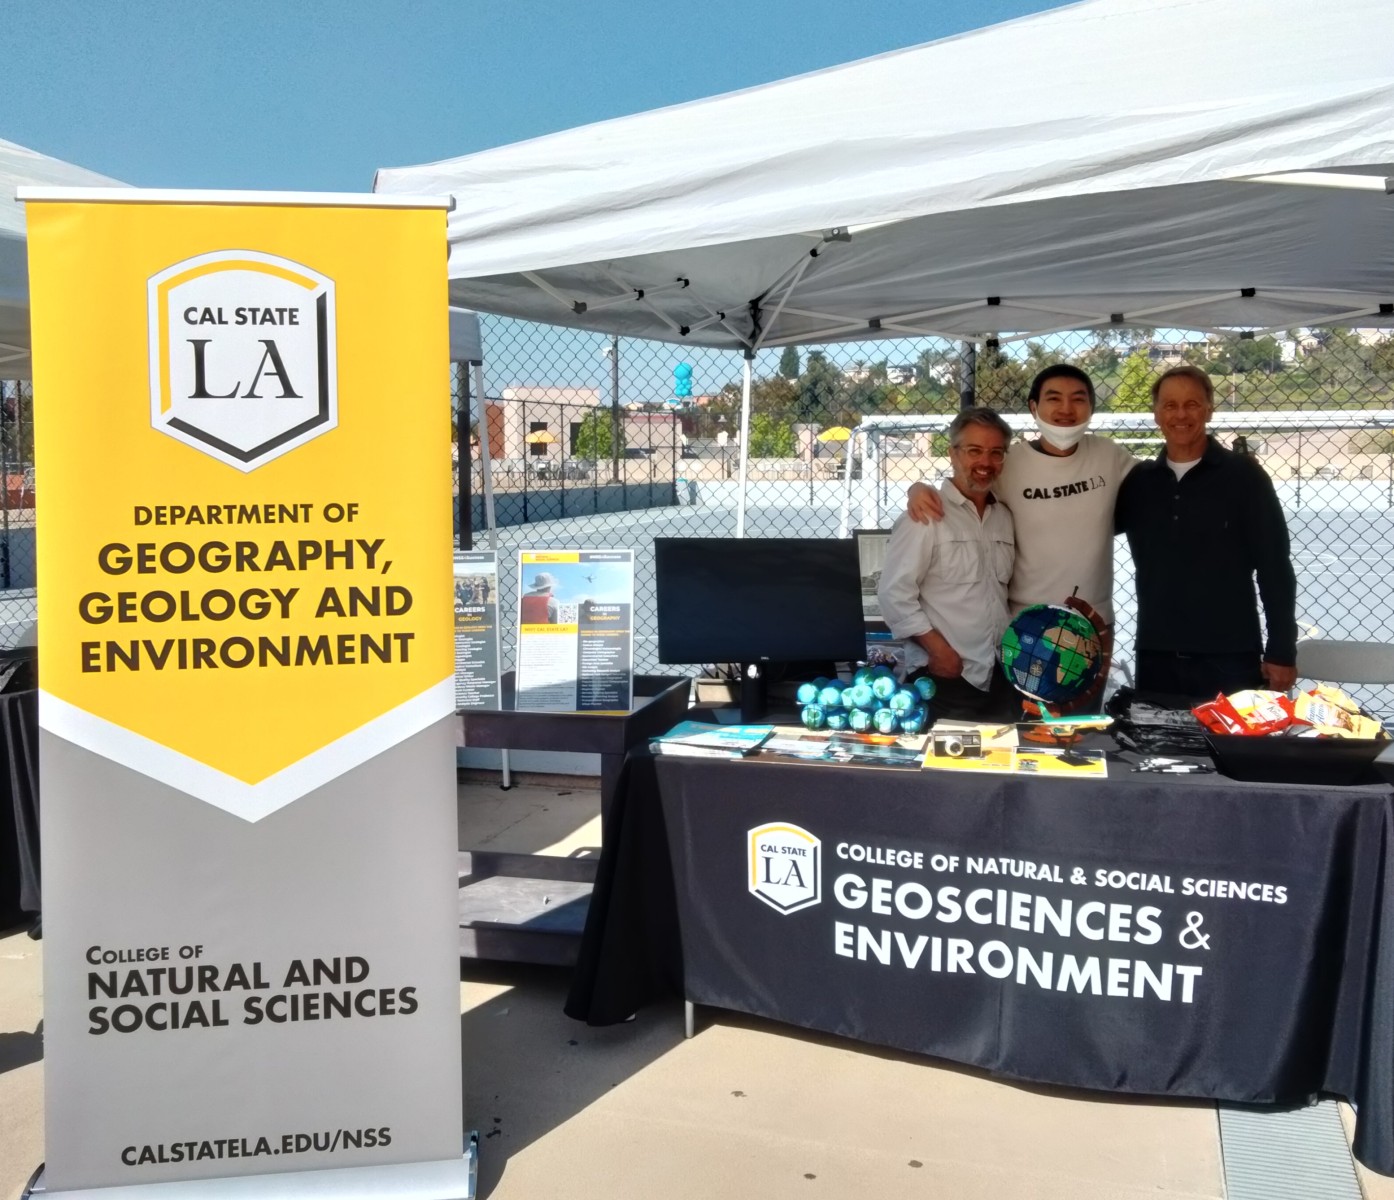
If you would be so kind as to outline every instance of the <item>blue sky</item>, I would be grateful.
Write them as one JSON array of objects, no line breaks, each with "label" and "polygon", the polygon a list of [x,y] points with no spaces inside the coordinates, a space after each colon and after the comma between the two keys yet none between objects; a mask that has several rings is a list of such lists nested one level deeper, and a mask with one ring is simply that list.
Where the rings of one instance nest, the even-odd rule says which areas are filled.
[{"label": "blue sky", "polygon": [[0,61],[6,63],[0,137],[142,186],[367,191],[376,168],[451,157],[587,123],[744,87],[933,39],[1056,6],[1047,0],[780,0],[598,1],[516,0],[489,3],[455,0],[7,0],[0,29]]},{"label": "blue sky", "polygon": [[[0,25],[0,59],[6,66],[0,137],[144,187],[368,191],[376,169],[452,157],[597,121],[738,89],[951,35],[1056,6],[1051,0],[690,0],[682,2],[516,0],[122,0],[6,0]],[[486,346],[491,394],[513,383],[609,387],[599,336],[557,333],[548,353],[539,353],[501,334]],[[735,354],[626,345],[621,353],[624,399],[656,399],[671,392],[671,368],[686,356],[698,370],[694,383],[699,395],[740,377]],[[761,355],[759,373],[771,373],[779,355]],[[1043,64],[1043,87],[1061,84]]]}]

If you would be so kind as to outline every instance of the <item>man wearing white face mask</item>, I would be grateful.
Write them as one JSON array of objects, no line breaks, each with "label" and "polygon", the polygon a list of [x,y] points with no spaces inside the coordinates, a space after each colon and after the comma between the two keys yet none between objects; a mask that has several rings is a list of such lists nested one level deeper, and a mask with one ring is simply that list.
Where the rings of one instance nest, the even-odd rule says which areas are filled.
[{"label": "man wearing white face mask", "polygon": [[[1093,383],[1083,370],[1065,363],[1043,369],[1031,383],[1027,401],[1041,437],[1012,444],[993,492],[1011,510],[1016,534],[1016,561],[1009,587],[1009,607],[1013,614],[1032,604],[1062,604],[1074,593],[1096,611],[1104,624],[1112,625],[1114,507],[1120,483],[1137,461],[1120,444],[1087,432],[1095,402]],[[918,482],[909,489],[907,512],[918,522],[941,519],[943,502],[934,487]]]}]

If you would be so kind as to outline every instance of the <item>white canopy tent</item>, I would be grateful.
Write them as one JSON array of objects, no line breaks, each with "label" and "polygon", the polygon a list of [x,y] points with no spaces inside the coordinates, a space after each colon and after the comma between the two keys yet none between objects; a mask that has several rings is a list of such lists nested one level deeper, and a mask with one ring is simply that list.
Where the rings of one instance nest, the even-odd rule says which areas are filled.
[{"label": "white canopy tent", "polygon": [[[1122,323],[1208,330],[1394,320],[1394,200],[1384,193],[1394,162],[1394,11],[1384,0],[1340,0],[1318,9],[1300,0],[1089,0],[995,27],[752,89],[602,123],[435,164],[378,171],[376,191],[452,194],[449,267],[452,302],[524,318],[636,336],[731,348],[927,334],[966,338]],[[1295,171],[1336,174],[1332,188],[1252,181]]]},{"label": "white canopy tent", "polygon": [[0,378],[28,378],[31,374],[28,305],[28,275],[26,251],[24,206],[15,199],[16,188],[28,186],[82,186],[103,187],[124,186],[117,181],[4,140],[0,140]]},{"label": "white canopy tent", "polygon": [[737,532],[744,530],[751,357],[760,346],[929,335],[1002,340],[1112,324],[1257,331],[1325,323],[1394,324],[1394,7],[1382,0],[1340,0],[1316,10],[1302,0],[1088,0],[990,28],[752,89],[602,123],[443,162],[377,172],[378,192],[451,194],[449,266],[451,302],[514,317],[746,353]]}]

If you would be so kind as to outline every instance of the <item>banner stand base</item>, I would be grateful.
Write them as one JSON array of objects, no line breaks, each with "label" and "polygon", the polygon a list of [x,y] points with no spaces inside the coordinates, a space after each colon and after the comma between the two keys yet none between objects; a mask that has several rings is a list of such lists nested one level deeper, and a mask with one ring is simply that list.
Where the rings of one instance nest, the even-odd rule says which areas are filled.
[{"label": "banner stand base", "polygon": [[21,1195],[21,1200],[248,1200],[385,1200],[475,1200],[478,1159],[477,1134],[471,1134],[463,1156],[456,1160],[355,1167],[59,1191],[46,1190],[42,1165]]}]

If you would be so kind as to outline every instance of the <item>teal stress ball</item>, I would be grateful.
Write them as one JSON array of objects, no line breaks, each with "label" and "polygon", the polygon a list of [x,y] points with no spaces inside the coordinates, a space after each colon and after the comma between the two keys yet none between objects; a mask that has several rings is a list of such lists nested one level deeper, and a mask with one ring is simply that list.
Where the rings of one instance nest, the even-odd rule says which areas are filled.
[{"label": "teal stress ball", "polygon": [[847,719],[849,728],[855,732],[866,732],[872,727],[872,714],[861,708],[849,711]]},{"label": "teal stress ball", "polygon": [[829,685],[830,681],[827,677],[819,676],[812,681],[812,686],[813,686],[820,691],[824,688]]},{"label": "teal stress ball", "polygon": [[804,726],[811,730],[817,730],[823,728],[826,722],[826,716],[823,707],[818,704],[809,704],[804,706],[801,712],[801,720]]},{"label": "teal stress ball", "polygon": [[864,666],[857,669],[853,676],[853,684],[869,683],[874,676],[872,668]]},{"label": "teal stress ball", "polygon": [[886,708],[873,713],[873,724],[877,732],[884,734],[891,734],[899,731],[900,723],[897,713],[892,708]]},{"label": "teal stress ball", "polygon": [[846,711],[842,709],[825,714],[825,727],[830,730],[838,731],[848,729],[849,717]]},{"label": "teal stress ball", "polygon": [[921,700],[927,701],[933,698],[936,692],[936,685],[934,680],[927,676],[922,676],[914,680],[913,687]]},{"label": "teal stress ball", "polygon": [[813,683],[807,682],[802,684],[797,688],[796,695],[796,699],[800,705],[805,705],[811,703],[816,702],[820,689]]},{"label": "teal stress ball", "polygon": [[898,686],[893,674],[888,671],[885,675],[879,675],[871,685],[873,694],[876,699],[884,701],[888,699],[896,693]]},{"label": "teal stress ball", "polygon": [[841,703],[842,690],[834,684],[830,684],[819,691],[818,702],[825,708],[838,707]]},{"label": "teal stress ball", "polygon": [[927,710],[921,707],[917,707],[901,715],[900,720],[902,732],[909,734],[917,734],[923,732],[926,727],[928,715]]},{"label": "teal stress ball", "polygon": [[915,690],[902,688],[889,698],[887,702],[889,708],[900,715],[914,708],[919,702],[919,698]]},{"label": "teal stress ball", "polygon": [[872,689],[869,683],[863,682],[854,685],[851,690],[852,702],[848,707],[864,709],[869,707],[874,699]]},{"label": "teal stress ball", "polygon": [[841,690],[840,705],[845,708],[850,708],[855,707],[855,685],[851,685]]}]

